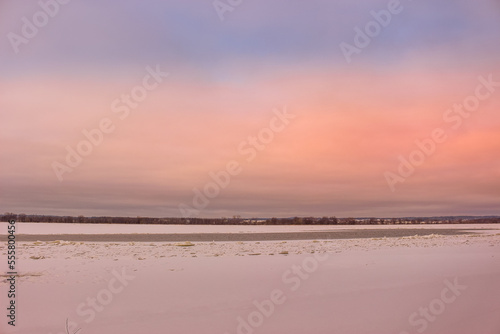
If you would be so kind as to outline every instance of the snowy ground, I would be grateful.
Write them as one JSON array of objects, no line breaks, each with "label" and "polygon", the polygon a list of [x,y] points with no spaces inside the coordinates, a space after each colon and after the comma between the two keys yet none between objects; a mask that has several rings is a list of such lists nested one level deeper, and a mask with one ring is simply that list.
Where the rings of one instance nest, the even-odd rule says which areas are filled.
[{"label": "snowy ground", "polygon": [[[143,234],[166,233],[255,233],[290,232],[317,231],[328,231],[362,229],[414,229],[418,228],[427,229],[468,229],[481,230],[500,229],[500,224],[421,224],[415,225],[411,224],[405,225],[317,225],[313,226],[295,225],[279,225],[275,226],[269,225],[147,225],[135,224],[131,225],[127,224],[72,224],[50,223],[17,223],[16,228],[17,234],[132,234],[139,233]],[[0,222],[0,235],[7,235],[7,223]]]},{"label": "snowy ground", "polygon": [[[8,285],[4,277],[0,283],[0,307],[6,315],[1,315],[0,333],[39,334],[66,334],[65,323],[68,318],[68,333],[90,334],[187,333],[257,333],[293,334],[298,333],[438,333],[443,334],[500,333],[500,232],[496,226],[472,225],[483,232],[478,235],[441,236],[365,239],[241,242],[163,243],[27,242],[18,243],[17,318],[15,327],[7,325],[6,311]],[[82,233],[80,228],[58,224],[32,224],[42,228],[39,233],[45,234],[57,225],[56,233]],[[267,226],[245,226],[241,232],[269,231]],[[6,249],[4,241],[0,246],[3,272],[6,264]],[[137,226],[123,226],[131,229],[126,232],[121,228],[108,233],[137,233]],[[225,225],[209,232],[228,232]],[[18,234],[25,233],[23,224],[18,223]],[[311,227],[292,226],[309,231]],[[332,228],[348,228],[321,226],[321,230]],[[189,233],[180,228],[177,233]],[[105,233],[94,230],[88,233]],[[150,233],[162,232],[152,229]]]}]

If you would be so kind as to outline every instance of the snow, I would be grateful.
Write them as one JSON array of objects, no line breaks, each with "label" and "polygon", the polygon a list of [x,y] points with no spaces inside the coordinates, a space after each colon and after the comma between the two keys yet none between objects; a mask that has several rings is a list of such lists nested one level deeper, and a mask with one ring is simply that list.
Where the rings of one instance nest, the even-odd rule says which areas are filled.
[{"label": "snow", "polygon": [[[139,233],[143,234],[164,233],[252,233],[289,232],[314,231],[327,231],[361,229],[413,229],[417,228],[428,229],[445,229],[449,228],[458,229],[500,229],[500,224],[429,224],[407,225],[316,225],[312,226],[296,225],[279,225],[275,226],[269,225],[149,225],[135,224],[131,225],[127,224],[73,224],[51,223],[16,223],[16,230],[17,234],[130,234]],[[7,235],[7,223],[0,223],[0,235]]]},{"label": "snow", "polygon": [[[205,242],[189,245],[182,243],[24,242],[18,243],[18,270],[22,277],[18,277],[17,327],[8,326],[4,314],[0,323],[0,334],[65,334],[65,321],[69,319],[69,333],[90,334],[185,333],[244,334],[353,333],[437,333],[441,334],[500,333],[500,233],[496,230],[484,230],[480,235],[441,236],[437,235],[396,238],[246,242]],[[0,282],[0,308],[6,312],[7,283]],[[6,250],[5,242],[0,248],[5,264]],[[98,311],[88,304],[95,299]],[[428,318],[420,313],[426,310]]]}]

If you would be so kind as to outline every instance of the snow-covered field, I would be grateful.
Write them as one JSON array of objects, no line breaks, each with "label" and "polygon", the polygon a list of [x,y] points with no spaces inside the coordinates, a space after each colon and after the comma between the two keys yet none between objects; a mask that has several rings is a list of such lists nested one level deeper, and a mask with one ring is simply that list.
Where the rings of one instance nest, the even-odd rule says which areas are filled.
[{"label": "snow-covered field", "polygon": [[[4,277],[0,284],[0,307],[6,315],[1,314],[0,333],[49,334],[77,333],[81,334],[246,333],[296,334],[301,333],[436,333],[445,334],[500,333],[500,232],[496,226],[472,225],[482,234],[447,236],[432,235],[417,237],[328,240],[181,243],[27,242],[18,243],[17,312],[16,327],[7,325],[7,283]],[[316,230],[316,227],[282,226],[120,226],[118,230],[107,224],[99,231],[83,226],[54,224],[18,224],[17,234],[34,233],[33,225],[43,234],[54,233],[103,233],[143,233],[145,227],[149,233],[253,232]],[[6,264],[6,244],[0,244],[3,272]],[[320,230],[353,227],[349,226],[318,226]],[[392,228],[388,226],[355,226],[354,228]],[[7,227],[0,225],[1,232]]]},{"label": "snow-covered field", "polygon": [[[260,233],[283,232],[320,231],[330,231],[352,229],[389,229],[420,228],[425,229],[429,228],[446,229],[450,228],[457,229],[470,229],[479,230],[500,229],[500,224],[430,224],[408,225],[317,225],[313,226],[295,225],[277,225],[279,226],[263,225],[149,225],[107,224],[72,224],[50,223],[17,223],[16,228],[17,234],[130,234],[139,233],[143,234],[164,233]],[[7,223],[0,223],[0,235],[7,235]]]}]

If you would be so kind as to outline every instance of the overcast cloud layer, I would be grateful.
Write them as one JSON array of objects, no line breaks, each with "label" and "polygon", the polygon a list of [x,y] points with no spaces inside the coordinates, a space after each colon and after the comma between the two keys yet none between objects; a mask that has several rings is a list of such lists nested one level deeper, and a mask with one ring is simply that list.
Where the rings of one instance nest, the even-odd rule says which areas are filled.
[{"label": "overcast cloud layer", "polygon": [[[226,169],[227,162],[236,161],[242,170],[197,213],[209,217],[240,215],[245,217],[292,216],[371,216],[500,215],[500,3],[496,1],[401,1],[400,10],[381,31],[347,61],[340,47],[342,42],[355,46],[355,27],[362,29],[374,18],[372,12],[388,9],[388,1],[246,1],[224,14],[222,22],[211,1],[119,1],[75,0],[60,6],[57,13],[27,43],[19,44],[17,54],[8,36],[12,33],[22,36],[23,16],[33,23],[33,15],[42,9],[37,1],[0,1],[0,162],[1,210],[34,214],[145,216],[181,216],[180,203],[193,207],[194,188],[201,190],[212,180],[210,174]],[[79,165],[58,178],[53,162],[66,165],[67,146],[74,150],[85,137],[82,131],[98,128],[102,119],[109,119],[114,127]],[[128,114],[113,111],[113,102],[142,83],[148,67],[170,73]],[[269,126],[277,110],[285,110],[294,117],[249,159],[250,138]],[[415,143],[428,141],[435,129],[443,129],[441,140],[407,178],[398,173],[402,157],[407,160],[415,150],[425,151]],[[483,97],[474,111],[460,113],[447,111],[478,94]],[[391,184],[387,175],[397,175],[405,181]]]}]

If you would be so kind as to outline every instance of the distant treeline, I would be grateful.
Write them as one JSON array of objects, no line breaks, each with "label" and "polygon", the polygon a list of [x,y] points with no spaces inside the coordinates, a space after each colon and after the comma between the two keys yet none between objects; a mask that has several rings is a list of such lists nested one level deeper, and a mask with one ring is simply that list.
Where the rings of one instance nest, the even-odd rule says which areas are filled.
[{"label": "distant treeline", "polygon": [[0,216],[0,221],[6,222],[12,220],[20,222],[72,223],[95,224],[171,224],[214,225],[379,225],[402,224],[473,224],[500,223],[500,217],[425,217],[419,218],[415,217],[409,218],[347,218],[325,217],[303,217],[281,218],[243,218],[236,216],[229,218],[161,218],[135,217],[86,217],[82,215],[76,217],[72,216],[30,215],[24,214],[6,213]]}]

